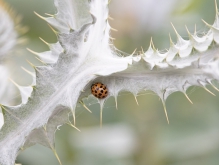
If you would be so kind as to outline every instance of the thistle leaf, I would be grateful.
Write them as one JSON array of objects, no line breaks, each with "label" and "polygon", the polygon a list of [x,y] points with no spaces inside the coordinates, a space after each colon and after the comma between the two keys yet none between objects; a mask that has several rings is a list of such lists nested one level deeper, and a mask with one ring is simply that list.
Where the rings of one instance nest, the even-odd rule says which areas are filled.
[{"label": "thistle leaf", "polygon": [[54,15],[54,16],[47,18],[43,18],[54,27],[60,31],[64,32],[68,32],[70,30],[68,29],[76,30],[78,29],[86,23],[91,20],[90,14],[89,11],[89,5],[87,2],[87,0],[73,0],[75,1],[69,0],[62,1],[58,0],[54,0],[55,7],[57,8],[57,14]]},{"label": "thistle leaf", "polygon": [[[164,106],[165,113],[167,117],[165,102],[166,98],[173,92],[180,91],[186,95],[186,90],[191,86],[201,86],[207,90],[206,85],[211,84],[213,80],[219,80],[218,59],[218,10],[215,23],[211,26],[209,31],[205,36],[199,37],[196,34],[190,35],[190,40],[185,40],[176,32],[178,40],[176,44],[171,43],[170,49],[166,52],[162,53],[156,50],[152,41],[148,50],[139,55],[133,54],[125,57],[121,56],[122,52],[110,45],[110,31],[111,27],[108,23],[108,0],[92,0],[89,4],[85,1],[73,0],[55,0],[55,5],[59,13],[51,17],[47,18],[41,17],[57,30],[58,43],[54,44],[49,52],[43,53],[38,53],[40,57],[47,55],[49,60],[45,60],[46,65],[42,66],[34,67],[36,72],[36,84],[31,95],[26,104],[22,104],[14,107],[1,105],[4,113],[5,123],[0,133],[0,164],[9,165],[13,164],[19,150],[34,144],[39,143],[52,149],[55,154],[54,134],[58,126],[64,123],[68,123],[72,125],[69,120],[69,113],[72,112],[74,127],[76,123],[75,110],[76,104],[91,94],[90,89],[91,84],[95,82],[101,82],[108,86],[109,93],[108,97],[104,99],[99,99],[101,106],[101,115],[104,102],[111,96],[117,97],[119,91],[129,91],[133,93],[135,98],[139,91],[150,90],[156,93],[161,99]],[[85,12],[89,7],[91,15],[89,15]],[[76,9],[81,9],[81,12]]]},{"label": "thistle leaf", "polygon": [[3,113],[1,107],[0,108],[0,130],[4,124],[4,118]]}]

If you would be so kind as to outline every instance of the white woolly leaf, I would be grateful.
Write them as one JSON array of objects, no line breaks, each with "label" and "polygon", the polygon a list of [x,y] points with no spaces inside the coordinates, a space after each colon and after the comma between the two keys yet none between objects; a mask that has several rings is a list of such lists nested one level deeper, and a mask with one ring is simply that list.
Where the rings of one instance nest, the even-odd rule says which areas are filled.
[{"label": "white woolly leaf", "polygon": [[3,113],[1,107],[0,108],[0,130],[4,124],[4,118]]},{"label": "white woolly leaf", "polygon": [[[75,110],[77,102],[81,102],[83,98],[91,94],[90,87],[93,82],[102,82],[108,87],[109,91],[108,97],[104,99],[99,99],[102,108],[105,101],[111,96],[117,97],[119,91],[129,91],[133,93],[135,98],[139,91],[149,90],[153,91],[160,97],[165,109],[165,100],[172,92],[181,91],[186,95],[186,90],[191,86],[203,86],[207,91],[206,84],[212,84],[212,80],[219,80],[218,59],[218,46],[213,44],[214,42],[218,43],[218,11],[215,23],[211,26],[209,31],[204,37],[199,37],[195,34],[189,34],[191,40],[185,40],[176,32],[178,40],[176,44],[171,41],[170,49],[166,52],[162,53],[155,49],[152,42],[148,50],[139,55],[134,54],[124,57],[122,52],[111,46],[109,37],[110,29],[108,22],[108,0],[91,0],[91,2],[75,0],[55,0],[55,5],[58,11],[57,15],[47,18],[43,18],[57,30],[58,43],[50,44],[51,51],[44,53],[36,53],[48,63],[44,66],[35,67],[36,73],[36,84],[31,95],[26,104],[22,104],[14,107],[6,106],[1,105],[4,113],[5,123],[0,133],[0,164],[9,165],[14,164],[15,159],[19,150],[38,143],[48,147],[52,149],[59,160],[55,151],[54,140],[54,134],[58,126],[67,123],[72,125],[69,120],[69,113],[72,112],[75,125]],[[89,15],[87,11],[89,7],[91,15]],[[49,57],[43,58],[44,55]]]},{"label": "white woolly leaf", "polygon": [[54,0],[54,3],[57,9],[57,15],[56,13],[53,17],[45,18],[47,22],[57,29],[63,32],[68,32],[70,27],[71,28],[76,30],[78,29],[83,25],[89,21],[87,20],[90,20],[89,6],[87,2],[87,0],[73,0],[75,1],[69,0],[62,1],[58,0]]}]

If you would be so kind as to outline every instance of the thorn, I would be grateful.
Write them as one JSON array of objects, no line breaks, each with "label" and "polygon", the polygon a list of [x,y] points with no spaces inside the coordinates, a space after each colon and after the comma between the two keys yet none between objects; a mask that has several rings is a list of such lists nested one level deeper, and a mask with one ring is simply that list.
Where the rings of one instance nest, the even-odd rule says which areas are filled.
[{"label": "thorn", "polygon": [[31,61],[26,60],[29,64],[30,66],[36,70],[36,66],[30,62]]},{"label": "thorn", "polygon": [[114,96],[115,100],[116,108],[118,111],[118,107],[117,96]]},{"label": "thorn", "polygon": [[23,67],[21,67],[23,70],[32,76],[35,77],[35,74],[32,72]]},{"label": "thorn", "polygon": [[215,9],[217,15],[218,13],[217,1],[215,0]]},{"label": "thorn", "polygon": [[103,114],[103,109],[105,101],[106,100],[101,99],[103,100],[99,99],[98,100],[98,101],[100,105],[100,128],[102,128]]},{"label": "thorn", "polygon": [[39,56],[39,53],[32,50],[28,48],[26,48],[29,52],[38,56]]},{"label": "thorn", "polygon": [[58,36],[58,32],[49,24],[48,25],[55,34],[57,36]]},{"label": "thorn", "polygon": [[170,46],[173,46],[174,44],[171,37],[170,32],[169,34],[170,42]]},{"label": "thorn", "polygon": [[193,103],[186,93],[187,92],[183,92],[185,96],[192,105]]},{"label": "thorn", "polygon": [[134,96],[136,102],[139,107],[138,99],[137,101],[137,96]]},{"label": "thorn", "polygon": [[92,113],[92,111],[81,101],[79,102],[88,112]]},{"label": "thorn", "polygon": [[208,82],[215,90],[219,91],[219,89],[209,80],[207,80]]},{"label": "thorn", "polygon": [[169,121],[167,112],[165,103],[163,99],[161,99],[163,106],[165,114],[168,124],[169,124]]},{"label": "thorn", "polygon": [[49,46],[51,45],[40,37],[38,38],[47,45]]},{"label": "thorn", "polygon": [[144,53],[144,51],[142,46],[141,45],[142,53],[143,55]]},{"label": "thorn", "polygon": [[172,26],[176,34],[177,38],[178,41],[176,42],[184,41],[184,40],[179,34],[173,24],[171,23]]},{"label": "thorn", "polygon": [[102,128],[102,121],[103,109],[101,105],[100,106],[100,128]]},{"label": "thorn", "polygon": [[[27,43],[28,41],[28,39],[26,38],[18,38],[17,41],[18,44],[21,45],[19,44],[23,45]],[[23,33],[22,32],[22,34],[23,34]]]},{"label": "thorn", "polygon": [[43,64],[46,65],[46,63],[44,61],[37,57],[34,57]]},{"label": "thorn", "polygon": [[21,86],[19,85],[15,82],[15,81],[10,78],[7,78],[18,88]]},{"label": "thorn", "polygon": [[108,15],[108,19],[113,21],[114,19],[111,17],[109,16],[111,15]]},{"label": "thorn", "polygon": [[42,16],[41,15],[34,11],[34,15],[35,14],[40,18],[44,20],[46,20],[46,18]]},{"label": "thorn", "polygon": [[75,114],[75,110],[71,110],[73,118],[73,123],[75,127],[76,124],[76,119]]},{"label": "thorn", "polygon": [[171,24],[178,38],[180,36],[177,31],[173,24],[172,25],[172,21]]},{"label": "thorn", "polygon": [[3,110],[4,109],[4,105],[0,104],[0,106]]},{"label": "thorn", "polygon": [[51,17],[54,17],[54,15],[47,13],[44,14]]},{"label": "thorn", "polygon": [[44,131],[45,130],[46,131],[47,130],[46,125],[45,123],[43,126]]},{"label": "thorn", "polygon": [[209,90],[204,86],[202,87],[208,92],[214,96],[216,96],[214,93]]},{"label": "thorn", "polygon": [[115,38],[109,37],[111,40],[117,40]]},{"label": "thorn", "polygon": [[212,28],[212,26],[202,19],[202,20],[204,23],[205,24],[209,27]]},{"label": "thorn", "polygon": [[151,36],[150,46],[148,47],[152,47],[152,48],[155,52],[155,47]]},{"label": "thorn", "polygon": [[196,32],[197,28],[196,24],[195,23],[194,35],[196,35],[197,31]]},{"label": "thorn", "polygon": [[217,96],[215,94],[205,87],[206,86],[202,84],[201,80],[198,80],[198,83],[208,92],[214,96]]},{"label": "thorn", "polygon": [[215,86],[212,84],[211,85],[215,90],[219,91],[219,89]]},{"label": "thorn", "polygon": [[112,31],[118,32],[118,30],[111,27],[110,27]]},{"label": "thorn", "polygon": [[61,161],[55,149],[56,148],[54,148],[50,145],[53,152],[60,165],[62,165]]},{"label": "thorn", "polygon": [[136,53],[137,48],[136,48],[131,55],[131,56],[134,55],[135,51]]},{"label": "thorn", "polygon": [[192,35],[191,34],[189,31],[187,26],[185,25],[186,30],[190,38],[191,38]]},{"label": "thorn", "polygon": [[74,32],[74,30],[70,25],[68,22],[67,25],[70,30],[70,32]]},{"label": "thorn", "polygon": [[68,125],[74,128],[78,131],[80,132],[82,131],[71,123],[70,122],[66,124],[68,124]]}]

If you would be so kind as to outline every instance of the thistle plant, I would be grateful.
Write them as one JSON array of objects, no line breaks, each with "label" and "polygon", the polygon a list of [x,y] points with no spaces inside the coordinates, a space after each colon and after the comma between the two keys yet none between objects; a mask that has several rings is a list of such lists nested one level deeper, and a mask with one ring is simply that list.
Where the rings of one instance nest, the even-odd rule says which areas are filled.
[{"label": "thistle plant", "polygon": [[[0,35],[0,74],[1,81],[0,84],[0,96],[1,104],[8,105],[14,104],[11,98],[15,93],[15,89],[13,84],[9,82],[9,78],[11,74],[9,69],[9,65],[8,62],[13,56],[13,54],[17,54],[18,52],[18,45],[24,41],[22,37],[20,37],[20,35],[26,32],[27,28],[20,25],[20,23],[21,17],[14,12],[6,3],[1,0],[0,1],[0,22],[1,20]],[[0,108],[0,130],[4,123],[4,119],[2,111],[2,108]]]},{"label": "thistle plant", "polygon": [[[117,97],[120,91],[129,91],[136,97],[139,92],[150,90],[158,95],[163,105],[168,124],[169,122],[165,102],[169,95],[178,91],[183,93],[188,100],[192,103],[186,93],[187,89],[192,86],[198,86],[202,87],[207,91],[214,94],[205,87],[209,85],[218,90],[212,82],[219,79],[218,61],[219,23],[219,14],[216,6],[216,17],[213,25],[206,23],[210,30],[204,36],[199,36],[196,32],[192,34],[188,30],[189,40],[185,40],[179,35],[175,29],[177,41],[175,45],[170,37],[170,48],[165,52],[161,52],[155,48],[152,41],[147,51],[142,50],[139,55],[134,52],[130,54],[120,51],[114,47],[110,33],[111,28],[108,22],[108,0],[93,0],[89,1],[85,0],[53,0],[57,10],[57,14],[46,17],[39,16],[50,24],[58,39],[57,43],[50,44],[44,41],[49,47],[50,51],[39,53],[29,50],[39,56],[44,63],[44,66],[36,66],[32,65],[35,71],[34,78],[36,82],[30,87],[19,87],[21,92],[22,102],[20,105],[12,106],[1,104],[1,109],[4,115],[4,124],[0,132],[0,164],[5,165],[13,165],[19,151],[37,143],[46,146],[52,150],[61,164],[55,149],[54,136],[57,126],[64,124],[68,124],[77,129],[75,110],[78,102],[87,108],[83,101],[83,99],[91,95],[91,85],[97,82],[101,82],[107,86],[109,92],[106,98],[101,99],[97,99],[100,104],[100,120],[102,123],[102,114],[105,101],[111,96],[113,96],[117,106]],[[7,33],[0,33],[0,41],[3,36]],[[2,48],[9,48],[7,45]]]}]

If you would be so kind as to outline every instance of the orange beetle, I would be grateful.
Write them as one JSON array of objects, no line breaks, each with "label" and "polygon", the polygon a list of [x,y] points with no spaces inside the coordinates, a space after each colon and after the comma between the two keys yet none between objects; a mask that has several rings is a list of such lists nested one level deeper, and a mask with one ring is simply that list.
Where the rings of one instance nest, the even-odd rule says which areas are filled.
[{"label": "orange beetle", "polygon": [[98,82],[94,84],[92,84],[91,89],[91,93],[96,97],[100,99],[102,99],[106,97],[107,97],[108,93],[108,89],[107,89],[106,85],[103,84],[99,82]]}]

